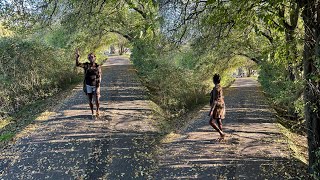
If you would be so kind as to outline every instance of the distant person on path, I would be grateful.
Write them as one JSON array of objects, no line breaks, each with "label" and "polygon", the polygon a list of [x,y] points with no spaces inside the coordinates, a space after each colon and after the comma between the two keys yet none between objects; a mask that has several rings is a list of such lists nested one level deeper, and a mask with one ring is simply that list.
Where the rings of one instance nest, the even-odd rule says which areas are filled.
[{"label": "distant person on path", "polygon": [[[224,138],[225,136],[224,132],[222,130],[222,119],[226,118],[225,117],[225,106],[223,94],[221,85],[220,84],[221,78],[219,74],[215,74],[213,77],[213,82],[215,85],[215,86],[211,92],[210,95],[211,95],[210,100],[210,105],[211,107],[209,115],[210,117],[209,124],[220,134],[221,138]],[[214,122],[215,120],[216,122],[216,123]],[[218,123],[218,127],[217,125]]]},{"label": "distant person on path", "polygon": [[89,100],[89,104],[92,114],[92,116],[94,116],[93,103],[93,96],[95,97],[96,107],[96,115],[98,118],[100,114],[99,107],[100,89],[101,75],[102,75],[101,71],[101,67],[96,63],[95,64],[96,56],[92,53],[88,54],[88,58],[89,62],[84,63],[80,63],[79,60],[80,55],[78,49],[76,49],[76,66],[78,66],[84,68],[85,74],[85,89]]}]

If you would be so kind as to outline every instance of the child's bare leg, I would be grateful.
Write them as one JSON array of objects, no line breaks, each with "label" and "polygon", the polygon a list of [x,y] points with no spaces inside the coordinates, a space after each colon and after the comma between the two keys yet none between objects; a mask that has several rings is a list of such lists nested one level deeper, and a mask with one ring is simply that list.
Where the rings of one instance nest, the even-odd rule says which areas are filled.
[{"label": "child's bare leg", "polygon": [[218,133],[219,131],[220,136],[223,137],[224,137],[224,135],[223,131],[219,129],[217,125],[214,123],[214,119],[212,118],[210,118],[209,123]]},{"label": "child's bare leg", "polygon": [[222,131],[222,123],[221,118],[217,119],[216,120],[216,121],[220,130]]}]

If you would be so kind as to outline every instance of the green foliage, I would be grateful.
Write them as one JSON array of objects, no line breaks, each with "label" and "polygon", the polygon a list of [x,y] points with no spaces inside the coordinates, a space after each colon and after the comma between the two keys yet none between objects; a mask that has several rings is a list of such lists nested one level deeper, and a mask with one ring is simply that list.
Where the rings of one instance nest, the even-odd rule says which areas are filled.
[{"label": "green foliage", "polygon": [[[46,33],[44,36],[44,42],[45,42],[51,46],[58,48],[68,48],[69,45],[70,47],[70,40],[72,36],[67,30],[60,26],[61,27],[56,27],[56,29],[53,29],[47,32]],[[37,38],[43,38],[43,36],[39,37]]]},{"label": "green foliage", "polygon": [[267,62],[263,62],[265,63],[261,67],[260,75],[259,80],[263,87],[278,111],[282,116],[291,118],[293,120],[297,118],[301,118],[304,117],[304,113],[303,106],[304,105],[302,97],[303,89],[303,80],[289,81],[286,79],[285,68],[279,64]]},{"label": "green foliage", "polygon": [[5,141],[12,138],[14,135],[13,133],[5,133],[7,134],[0,135],[0,142],[3,141]]},{"label": "green foliage", "polygon": [[316,149],[318,150],[315,150],[316,161],[315,162],[312,166],[313,170],[314,170],[312,174],[313,178],[316,180],[316,179],[320,179],[320,171],[319,166],[320,168],[320,148]]},{"label": "green foliage", "polygon": [[61,49],[55,49],[43,43],[31,40],[25,40],[18,38],[2,38],[0,41],[0,69],[1,73],[0,78],[1,98],[0,111],[4,114],[11,113],[17,110],[22,106],[51,95],[71,83],[78,82],[79,79],[77,75],[73,70],[74,65],[74,61],[70,61],[71,58]]},{"label": "green foliage", "polygon": [[0,37],[5,37],[14,35],[13,34],[13,32],[4,27],[0,21]]},{"label": "green foliage", "polygon": [[295,114],[296,112],[299,118],[303,118],[304,116],[304,102],[303,98],[302,93],[303,90],[301,86],[299,87],[300,89],[301,96],[297,98],[295,98],[293,105],[294,109]]},{"label": "green foliage", "polygon": [[[138,68],[140,75],[144,77],[145,84],[150,90],[152,99],[170,116],[178,116],[184,113],[190,109],[196,106],[199,102],[203,102],[206,92],[205,84],[201,81],[202,77],[194,71],[195,60],[191,52],[188,51],[184,52],[179,52],[174,50],[170,51],[171,47],[172,46],[163,44],[161,40],[156,38],[152,39],[148,39],[140,40],[138,45],[133,50],[132,57],[131,57],[136,67]],[[159,47],[163,47],[160,50]]]},{"label": "green foliage", "polygon": [[158,36],[159,37],[146,37],[135,42],[133,52],[131,58],[135,66],[137,67],[140,74],[144,79],[146,85],[149,89],[153,100],[171,116],[179,116],[193,108],[199,104],[207,101],[206,96],[213,87],[212,78],[215,73],[220,73],[222,76],[222,83],[225,87],[235,80],[231,77],[231,73],[235,68],[239,66],[238,60],[234,59],[230,60],[226,59],[218,59],[215,53],[210,51],[210,52],[201,55],[190,46],[186,45],[178,47],[168,42],[162,37]]}]

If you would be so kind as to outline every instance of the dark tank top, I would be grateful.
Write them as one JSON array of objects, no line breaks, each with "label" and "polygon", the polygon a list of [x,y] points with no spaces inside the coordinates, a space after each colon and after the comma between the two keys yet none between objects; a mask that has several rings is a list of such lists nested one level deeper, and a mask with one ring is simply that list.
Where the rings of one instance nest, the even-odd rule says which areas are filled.
[{"label": "dark tank top", "polygon": [[94,68],[91,64],[88,64],[87,69],[86,67],[86,72],[85,76],[86,84],[92,86],[96,86],[97,80],[98,77],[99,79],[99,69],[98,69],[99,67],[96,63]]}]

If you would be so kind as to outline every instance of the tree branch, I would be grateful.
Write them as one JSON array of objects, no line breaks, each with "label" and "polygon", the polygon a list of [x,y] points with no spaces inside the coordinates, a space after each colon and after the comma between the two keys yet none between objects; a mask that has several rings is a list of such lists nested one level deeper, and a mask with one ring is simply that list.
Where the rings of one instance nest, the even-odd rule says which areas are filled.
[{"label": "tree branch", "polygon": [[280,17],[283,24],[285,28],[285,29],[290,30],[294,29],[293,28],[292,25],[291,25],[286,21],[285,17],[284,13],[285,15],[285,11],[283,5],[282,6],[282,7],[278,9],[278,16]]},{"label": "tree branch", "polygon": [[242,53],[237,53],[239,54],[234,54],[236,55],[243,56],[253,61],[258,64],[261,63],[261,60],[257,59],[259,58],[249,56],[249,55]]},{"label": "tree branch", "polygon": [[103,7],[105,6],[106,0],[103,0],[103,1],[100,6],[98,13],[100,13],[101,12]]},{"label": "tree branch", "polygon": [[145,19],[147,19],[147,14],[143,11],[138,8],[139,7],[134,6],[134,4],[130,1],[132,0],[125,0],[125,1],[130,7],[131,8],[135,10],[137,12]]},{"label": "tree branch", "polygon": [[128,41],[132,41],[133,39],[133,37],[132,37],[128,34],[121,33],[120,31],[111,29],[111,30],[106,31],[109,32],[110,32],[118,34],[122,36],[128,40]]}]

